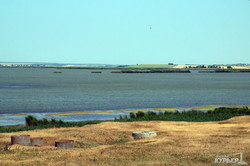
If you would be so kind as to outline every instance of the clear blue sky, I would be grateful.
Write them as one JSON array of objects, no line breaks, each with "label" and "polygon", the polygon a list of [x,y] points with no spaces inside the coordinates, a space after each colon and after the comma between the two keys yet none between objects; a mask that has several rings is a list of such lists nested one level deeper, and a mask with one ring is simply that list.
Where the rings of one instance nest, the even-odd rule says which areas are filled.
[{"label": "clear blue sky", "polygon": [[194,63],[192,64],[246,63],[250,63],[250,0],[0,0],[0,61],[25,62],[48,62],[71,63],[94,63],[117,64],[161,64],[172,62],[179,64]]}]

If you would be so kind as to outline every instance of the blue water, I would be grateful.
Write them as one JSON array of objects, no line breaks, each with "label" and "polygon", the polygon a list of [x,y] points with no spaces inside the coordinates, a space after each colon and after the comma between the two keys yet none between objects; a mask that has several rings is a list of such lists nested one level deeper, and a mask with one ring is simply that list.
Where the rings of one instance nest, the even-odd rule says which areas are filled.
[{"label": "blue water", "polygon": [[[0,114],[23,113],[29,114],[34,113],[63,112],[92,111],[129,109],[173,107],[182,107],[208,105],[229,104],[250,105],[250,73],[198,73],[196,70],[191,73],[164,73],[124,74],[115,74],[108,70],[102,71],[102,74],[94,74],[90,72],[94,70],[53,69],[19,68],[0,68]],[[63,73],[53,73],[59,71]]]}]

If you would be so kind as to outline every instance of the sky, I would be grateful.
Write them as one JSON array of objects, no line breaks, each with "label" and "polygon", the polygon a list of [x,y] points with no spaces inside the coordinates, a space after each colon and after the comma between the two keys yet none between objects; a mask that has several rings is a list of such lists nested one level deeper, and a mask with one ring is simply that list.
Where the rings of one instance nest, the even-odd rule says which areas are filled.
[{"label": "sky", "polygon": [[73,63],[114,64],[165,64],[169,63],[182,64],[217,64],[250,63],[250,0],[128,0],[0,0],[0,61],[5,62],[42,62]]}]

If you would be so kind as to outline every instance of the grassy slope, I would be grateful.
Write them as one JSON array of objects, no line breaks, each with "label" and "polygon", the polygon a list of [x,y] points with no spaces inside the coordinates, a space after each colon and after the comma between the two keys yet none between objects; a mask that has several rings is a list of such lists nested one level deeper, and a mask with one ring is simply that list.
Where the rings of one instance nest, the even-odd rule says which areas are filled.
[{"label": "grassy slope", "polygon": [[[8,133],[0,134],[0,165],[51,165],[55,166],[68,165],[101,165],[130,165],[134,166],[139,165],[192,165],[196,166],[207,165],[213,165],[214,158],[219,155],[243,152],[245,161],[250,163],[250,116],[242,116],[219,122],[184,122],[160,121],[138,122],[129,122],[125,123],[117,122],[106,122],[95,125],[88,125],[83,127],[65,128],[56,128],[41,130],[18,132],[20,133]],[[10,142],[10,135],[30,134],[33,137],[44,137],[47,142],[47,146],[41,147],[28,147],[17,145],[10,146],[10,150],[4,152],[4,142]],[[145,131],[149,130],[158,132],[158,136],[154,138],[134,141],[131,135],[132,131]],[[68,150],[62,150],[53,147],[54,141],[60,139],[74,139],[76,148]]]}]

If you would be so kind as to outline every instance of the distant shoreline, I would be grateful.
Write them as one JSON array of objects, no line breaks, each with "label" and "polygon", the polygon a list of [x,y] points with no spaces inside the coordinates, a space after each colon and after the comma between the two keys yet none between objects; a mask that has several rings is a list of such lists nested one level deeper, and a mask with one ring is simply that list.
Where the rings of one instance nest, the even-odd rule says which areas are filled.
[{"label": "distant shoreline", "polygon": [[68,69],[118,69],[250,69],[250,64],[245,64],[241,63],[237,64],[211,64],[213,65],[205,64],[207,65],[201,64],[176,64],[172,63],[164,64],[145,64],[127,65],[123,65],[103,64],[80,64],[60,63],[53,63],[33,62],[0,62],[0,68],[47,68]]}]

